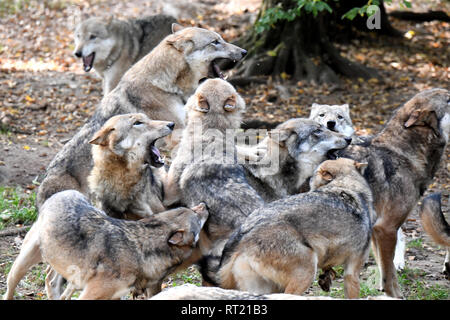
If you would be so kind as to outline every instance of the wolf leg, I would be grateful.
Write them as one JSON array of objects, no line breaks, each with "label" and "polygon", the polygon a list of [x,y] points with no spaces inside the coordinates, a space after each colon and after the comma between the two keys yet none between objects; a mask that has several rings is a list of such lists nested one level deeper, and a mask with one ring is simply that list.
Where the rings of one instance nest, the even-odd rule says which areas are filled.
[{"label": "wolf leg", "polygon": [[20,252],[18,256],[14,262],[10,271],[8,275],[7,282],[7,290],[4,296],[4,300],[9,300],[13,299],[15,289],[17,285],[31,267],[36,264],[42,261],[42,259],[39,244],[38,231],[37,227],[33,228],[28,232],[25,238]]}]

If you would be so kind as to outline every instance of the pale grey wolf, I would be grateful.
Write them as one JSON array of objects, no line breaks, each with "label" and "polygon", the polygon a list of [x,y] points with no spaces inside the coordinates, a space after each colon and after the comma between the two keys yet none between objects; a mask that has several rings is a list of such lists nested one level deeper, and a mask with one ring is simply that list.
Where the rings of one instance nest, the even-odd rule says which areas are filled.
[{"label": "pale grey wolf", "polygon": [[335,160],[327,160],[317,168],[311,181],[311,191],[277,200],[253,212],[247,219],[231,236],[224,249],[219,274],[220,287],[227,289],[238,289],[260,294],[279,292],[301,295],[313,283],[318,267],[327,270],[336,265],[344,264],[344,290],[346,298],[359,298],[359,274],[369,254],[372,225],[376,216],[372,204],[372,194],[368,184],[362,175],[367,164],[343,158]]},{"label": "pale grey wolf", "polygon": [[162,40],[171,33],[171,25],[176,22],[175,18],[165,15],[155,15],[137,19],[121,20],[110,17],[106,19],[94,17],[90,18],[78,23],[74,31],[75,48],[74,53],[75,56],[82,59],[83,65],[83,70],[88,73],[93,67],[96,72],[103,80],[103,91],[104,96],[115,88],[123,74],[135,63],[151,51]]},{"label": "pale grey wolf", "polygon": [[118,299],[132,290],[139,293],[149,289],[151,295],[160,292],[163,279],[192,254],[198,240],[200,231],[208,217],[208,213],[204,204],[199,204],[191,209],[179,208],[163,212],[138,221],[131,221],[109,217],[103,212],[92,206],[84,195],[74,190],[67,190],[54,195],[44,203],[38,219],[25,237],[21,250],[8,275],[5,299],[12,299],[17,285],[20,280],[33,265],[42,261],[46,262],[57,272],[62,275],[77,289],[82,289],[79,299]]},{"label": "pale grey wolf", "polygon": [[[373,136],[358,136],[354,133],[354,129],[350,114],[349,104],[337,105],[330,105],[313,103],[311,109],[310,118],[325,126],[330,130],[342,133],[348,137],[352,137],[352,144],[369,144]],[[394,264],[397,270],[403,269],[405,265],[405,257],[406,243],[404,235],[401,228],[399,228],[397,234],[397,241],[394,260]]]},{"label": "pale grey wolf", "polygon": [[389,296],[398,297],[402,296],[398,283],[395,267],[393,261],[397,238],[397,231],[400,227],[425,191],[432,180],[438,168],[447,143],[449,138],[450,126],[450,94],[448,90],[442,89],[431,89],[420,92],[402,106],[396,110],[381,132],[374,136],[369,145],[351,145],[342,152],[342,156],[351,158],[357,161],[368,162],[368,167],[365,173],[365,177],[370,185],[374,196],[374,206],[378,217],[373,230],[373,251],[380,270],[381,289]]},{"label": "pale grey wolf", "polygon": [[354,131],[355,131],[353,125],[350,115],[349,104],[337,105],[333,105],[321,104],[313,103],[311,109],[310,116],[309,118],[316,121],[325,126],[332,131],[336,131],[342,133],[348,137],[353,137]]},{"label": "pale grey wolf", "polygon": [[113,116],[107,121],[98,132],[96,132],[89,143],[93,144],[92,150],[94,166],[88,178],[91,199],[96,207],[111,217],[129,219],[138,219],[147,217],[155,213],[166,211],[162,202],[164,194],[163,185],[165,178],[164,162],[160,152],[155,145],[157,140],[170,134],[175,126],[173,122],[151,120],[144,114],[138,113]]},{"label": "pale grey wolf", "polygon": [[436,243],[445,247],[447,251],[442,272],[446,275],[447,279],[450,279],[450,227],[443,214],[441,206],[441,193],[434,193],[423,199],[419,212],[422,226],[427,233]]},{"label": "pale grey wolf", "polygon": [[[219,74],[216,59],[223,58],[239,60],[246,54],[245,50],[224,41],[219,34],[205,29],[193,27],[182,28],[174,23],[173,28],[174,33],[168,36],[151,52],[132,66],[124,75],[115,89],[105,96],[92,117],[63,148],[54,158],[47,169],[46,175],[39,188],[37,196],[37,203],[38,207],[53,194],[63,190],[74,189],[88,195],[88,188],[87,177],[92,168],[93,164],[91,153],[91,146],[88,142],[94,133],[111,117],[118,114],[143,112],[152,120],[162,120],[176,122],[176,128],[183,129],[185,116],[184,111],[184,103],[193,94],[201,79]],[[170,137],[174,139],[175,130]]]}]

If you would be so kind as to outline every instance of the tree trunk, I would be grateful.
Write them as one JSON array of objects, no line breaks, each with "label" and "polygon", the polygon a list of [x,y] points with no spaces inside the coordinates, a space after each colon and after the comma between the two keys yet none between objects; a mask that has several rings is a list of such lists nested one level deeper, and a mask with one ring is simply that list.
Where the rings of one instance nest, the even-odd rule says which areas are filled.
[{"label": "tree trunk", "polygon": [[[333,13],[324,12],[320,13],[315,17],[311,14],[304,12],[298,17],[292,21],[283,20],[279,21],[268,30],[258,34],[254,27],[249,29],[246,35],[238,41],[238,45],[248,50],[248,55],[237,67],[238,71],[236,76],[241,82],[243,78],[253,79],[260,75],[269,75],[275,78],[289,78],[293,80],[306,80],[318,83],[326,82],[331,83],[339,82],[338,74],[353,78],[361,77],[366,79],[375,77],[380,78],[375,70],[348,60],[341,55],[330,39],[337,35],[337,26],[341,21],[341,16],[346,9],[342,5],[332,9]],[[295,5],[292,0],[262,0],[262,5],[257,20],[261,17],[266,10],[280,3],[285,11]],[[367,0],[359,0],[360,4],[366,4]]]}]

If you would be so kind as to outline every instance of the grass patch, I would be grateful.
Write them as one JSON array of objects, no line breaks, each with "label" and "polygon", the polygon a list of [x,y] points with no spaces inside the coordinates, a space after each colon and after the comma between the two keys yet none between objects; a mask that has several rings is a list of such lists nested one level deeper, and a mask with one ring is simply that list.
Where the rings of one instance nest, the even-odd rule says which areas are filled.
[{"label": "grass patch", "polygon": [[434,285],[429,285],[423,280],[428,273],[420,269],[412,269],[407,267],[400,272],[398,278],[402,291],[404,295],[406,300],[445,300],[449,298],[449,293],[448,289],[442,286],[436,284]]},{"label": "grass patch", "polygon": [[422,249],[423,247],[423,240],[422,238],[419,238],[412,240],[407,243],[406,246],[407,248],[411,248]]},{"label": "grass patch", "polygon": [[34,192],[26,193],[20,188],[0,187],[0,230],[12,225],[21,224],[31,224],[37,219],[37,213],[35,203],[36,196]]},{"label": "grass patch", "polygon": [[199,286],[201,286],[202,282],[202,277],[201,275],[195,266],[191,266],[185,270],[179,272],[168,277],[164,284],[167,287],[172,287],[179,286],[185,284],[193,284]]}]

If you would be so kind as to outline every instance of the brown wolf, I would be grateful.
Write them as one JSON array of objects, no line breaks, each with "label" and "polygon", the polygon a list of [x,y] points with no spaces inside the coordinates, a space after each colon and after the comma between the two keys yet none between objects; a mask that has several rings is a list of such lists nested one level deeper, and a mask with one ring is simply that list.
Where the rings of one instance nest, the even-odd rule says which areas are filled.
[{"label": "brown wolf", "polygon": [[373,229],[373,251],[380,269],[381,279],[381,288],[388,296],[398,297],[402,296],[397,280],[395,267],[393,262],[398,230],[427,188],[438,168],[447,143],[449,138],[450,126],[450,94],[448,90],[442,89],[431,89],[420,92],[398,109],[387,123],[381,132],[374,136],[370,144],[365,146],[353,145],[342,151],[342,156],[369,163],[368,167],[365,173],[365,177],[370,185],[374,196],[374,206],[378,217]]},{"label": "brown wolf", "polygon": [[152,121],[144,113],[117,115],[109,119],[91,139],[94,166],[88,178],[91,195],[97,208],[116,218],[143,218],[166,210],[162,202],[164,193],[163,186],[165,175],[164,162],[159,151],[155,145],[157,140],[170,134],[174,127],[174,123],[165,121]]}]

